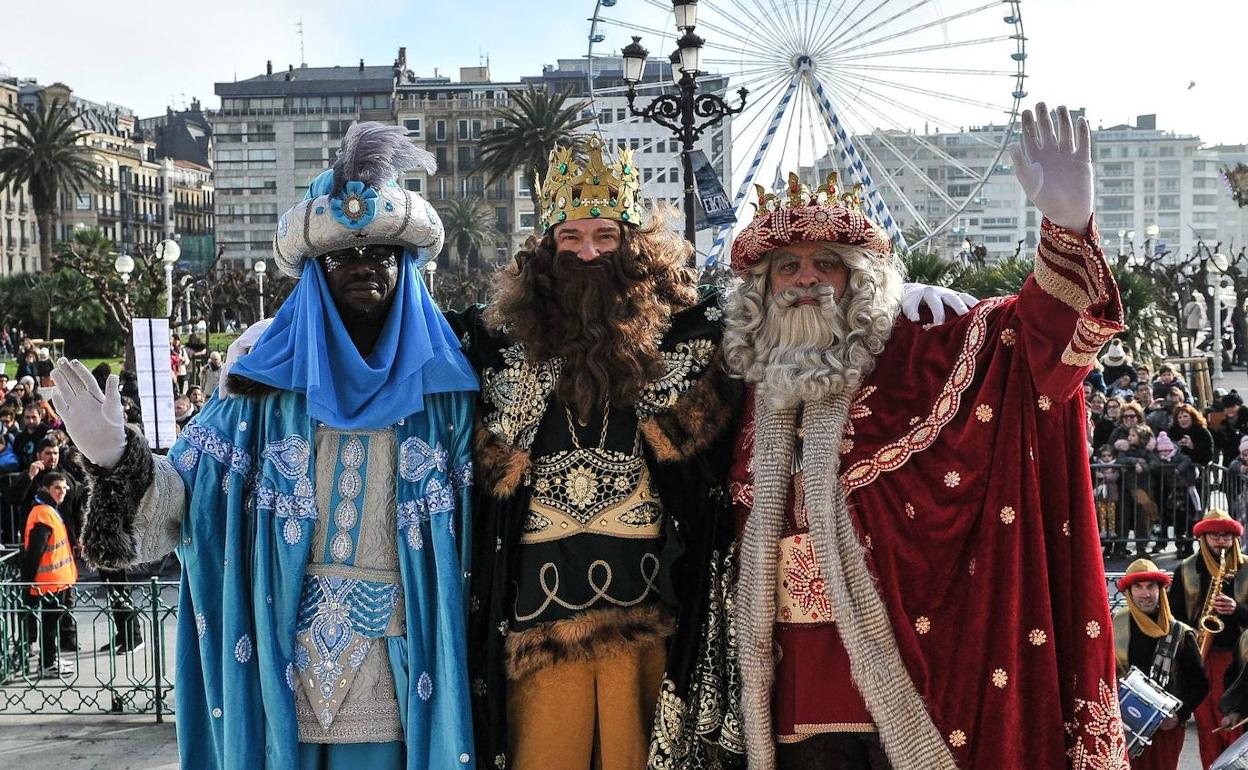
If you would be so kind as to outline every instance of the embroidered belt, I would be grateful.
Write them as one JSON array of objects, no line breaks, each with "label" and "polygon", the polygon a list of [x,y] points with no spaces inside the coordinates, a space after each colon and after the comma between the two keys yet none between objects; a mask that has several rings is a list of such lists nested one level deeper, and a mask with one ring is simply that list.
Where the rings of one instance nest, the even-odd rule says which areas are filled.
[{"label": "embroidered belt", "polygon": [[628,538],[655,538],[661,535],[661,506],[651,486],[650,474],[643,456],[601,449],[578,449],[544,456],[533,463],[530,484],[533,491],[528,516],[521,537],[521,543],[536,543],[560,539],[584,532],[590,532]]}]

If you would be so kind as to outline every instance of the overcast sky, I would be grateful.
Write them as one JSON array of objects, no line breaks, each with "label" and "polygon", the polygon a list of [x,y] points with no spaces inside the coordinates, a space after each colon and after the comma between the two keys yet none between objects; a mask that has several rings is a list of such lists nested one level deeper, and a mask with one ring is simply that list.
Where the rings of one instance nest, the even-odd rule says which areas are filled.
[{"label": "overcast sky", "polygon": [[[268,58],[277,70],[300,62],[296,23],[302,18],[307,62],[311,65],[391,64],[399,46],[407,46],[409,67],[419,75],[431,75],[435,68],[453,75],[488,54],[495,80],[539,73],[543,63],[584,55],[593,0],[479,0],[394,0],[388,3],[348,3],[341,0],[215,0],[199,3],[135,0],[120,4],[83,0],[24,2],[0,0],[6,31],[0,46],[0,62],[10,75],[64,82],[85,98],[125,105],[146,118],[197,96],[210,108],[220,105],[212,84],[262,74]],[[1208,143],[1248,143],[1248,105],[1244,104],[1242,33],[1248,26],[1248,1],[1231,0],[1033,0],[1022,5],[1030,54],[1027,64],[1029,98],[1086,107],[1093,126],[1132,121],[1138,113],[1158,113],[1158,128],[1199,135]],[[608,42],[628,42],[617,29]],[[551,8],[565,9],[562,18],[552,18]],[[618,0],[620,8],[645,0]]]}]

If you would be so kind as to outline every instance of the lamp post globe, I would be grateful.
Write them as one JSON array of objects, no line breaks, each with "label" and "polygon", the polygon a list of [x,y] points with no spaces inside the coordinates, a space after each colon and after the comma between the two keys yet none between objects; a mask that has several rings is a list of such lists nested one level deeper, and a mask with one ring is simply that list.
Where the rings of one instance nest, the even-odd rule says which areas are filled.
[{"label": "lamp post globe", "polygon": [[156,248],[157,254],[166,265],[171,265],[177,262],[180,257],[180,245],[174,240],[170,239],[166,239],[159,242]]},{"label": "lamp post globe", "polygon": [[698,6],[698,0],[673,0],[673,8],[675,16],[677,28],[684,30],[691,29],[696,26],[697,22]]},{"label": "lamp post globe", "polygon": [[125,253],[121,253],[115,259],[113,265],[115,270],[119,275],[124,285],[127,284],[134,269],[135,265],[134,259]]},{"label": "lamp post globe", "polygon": [[695,77],[701,70],[701,55],[705,40],[691,30],[687,30],[677,42],[680,60],[680,69],[691,77]]},{"label": "lamp post globe", "polygon": [[641,45],[639,36],[632,36],[632,42],[621,50],[624,63],[624,80],[631,85],[640,82],[643,77],[646,60],[648,56],[648,50]]}]

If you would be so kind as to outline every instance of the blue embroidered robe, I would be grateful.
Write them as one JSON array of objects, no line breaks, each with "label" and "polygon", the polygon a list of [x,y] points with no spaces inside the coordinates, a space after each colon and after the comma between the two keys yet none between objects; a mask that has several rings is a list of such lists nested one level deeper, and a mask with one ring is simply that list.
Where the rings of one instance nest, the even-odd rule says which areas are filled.
[{"label": "blue embroidered robe", "polygon": [[[290,391],[276,391],[261,398],[212,399],[181,435],[169,455],[188,492],[178,551],[183,567],[176,682],[177,716],[182,767],[191,770],[295,770],[299,756],[295,704],[296,624],[316,516],[314,420],[307,416],[305,397]],[[426,395],[425,410],[396,423],[396,488],[399,561],[407,633],[405,643],[391,644],[391,659],[406,745],[406,770],[475,767],[466,665],[465,628],[471,485],[470,439],[475,393],[454,392]]]}]

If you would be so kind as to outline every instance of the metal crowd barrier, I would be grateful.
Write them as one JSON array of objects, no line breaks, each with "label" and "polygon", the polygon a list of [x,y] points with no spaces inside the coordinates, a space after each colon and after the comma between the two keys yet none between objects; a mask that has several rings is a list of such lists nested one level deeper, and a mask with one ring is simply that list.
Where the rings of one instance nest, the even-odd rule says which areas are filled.
[{"label": "metal crowd barrier", "polygon": [[1124,556],[1130,547],[1136,553],[1155,553],[1173,548],[1184,550],[1195,547],[1191,527],[1211,508],[1221,508],[1240,521],[1248,521],[1248,467],[1241,473],[1216,464],[1194,466],[1192,475],[1185,479],[1174,463],[1146,464],[1142,471],[1133,458],[1121,458],[1113,464],[1092,463],[1091,468],[1098,523],[1103,533],[1101,541],[1108,549]]},{"label": "metal crowd barrier", "polygon": [[[155,577],[125,582],[81,582],[69,589],[67,601],[30,602],[28,583],[17,583],[16,554],[11,552],[0,560],[0,713],[41,714],[152,714],[158,723],[174,712],[173,683],[174,656],[168,653],[175,648],[178,583]],[[41,659],[42,634],[56,636],[58,670],[45,672]],[[40,633],[45,620],[54,631]],[[138,649],[115,648],[119,642]],[[107,651],[98,651],[106,644],[114,645]]]}]

